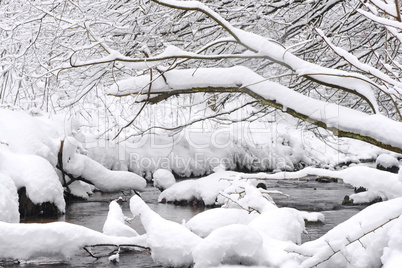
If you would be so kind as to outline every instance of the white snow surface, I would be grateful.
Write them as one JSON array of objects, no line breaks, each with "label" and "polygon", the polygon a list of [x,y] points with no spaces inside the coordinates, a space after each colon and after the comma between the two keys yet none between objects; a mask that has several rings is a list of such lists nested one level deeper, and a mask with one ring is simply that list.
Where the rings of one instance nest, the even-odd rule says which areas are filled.
[{"label": "white snow surface", "polygon": [[17,188],[15,185],[13,180],[8,176],[0,173],[0,221],[8,222],[13,223],[18,223],[20,218],[18,206],[19,205],[18,201]]},{"label": "white snow surface", "polygon": [[146,203],[138,196],[134,195],[130,200],[130,210],[134,216],[140,216],[141,221],[146,231],[147,240],[150,248],[151,248],[151,255],[154,261],[165,266],[179,267],[184,266],[189,266],[193,264],[192,250],[202,239],[182,225],[165,219],[150,209]]},{"label": "white snow surface", "polygon": [[259,215],[256,213],[250,213],[244,209],[232,208],[213,208],[200,213],[195,216],[188,221],[185,226],[190,230],[201,237],[205,237],[209,235],[212,231],[221,227],[233,224],[242,224],[247,225]]},{"label": "white snow surface", "polygon": [[86,200],[87,199],[89,198],[89,193],[93,194],[92,193],[92,191],[87,191],[83,185],[83,182],[79,181],[73,181],[68,187],[70,191],[71,194],[75,196]]},{"label": "white snow surface", "polygon": [[163,169],[157,169],[153,174],[153,185],[162,191],[170,187],[174,184],[176,183],[176,181],[174,175],[169,170]]},{"label": "white snow surface", "polygon": [[13,111],[4,109],[0,109],[0,141],[8,145],[8,146],[12,152],[22,154],[29,154],[41,156],[46,159],[55,167],[57,160],[57,153],[60,145],[60,141],[58,133],[50,121],[40,117],[34,117],[22,111]]},{"label": "white snow surface", "polygon": [[129,226],[125,224],[125,217],[122,210],[120,206],[116,201],[112,201],[109,205],[109,209],[106,221],[105,222],[103,228],[103,233],[107,235],[113,236],[128,237],[134,237],[139,235],[134,229]]},{"label": "white snow surface", "polygon": [[259,264],[264,258],[263,240],[258,231],[246,225],[238,224],[234,224],[225,226],[215,230],[195,247],[192,253],[193,258],[195,263],[194,268],[200,268],[209,267],[225,263],[241,263],[244,265],[248,265]]},{"label": "white snow surface", "polygon": [[8,259],[6,258],[23,260],[34,259],[40,257],[48,257],[65,259],[73,256],[77,251],[81,250],[85,245],[104,244],[132,244],[145,246],[141,237],[135,237],[131,238],[123,237],[114,237],[103,234],[85,227],[63,222],[58,222],[43,224],[21,224],[0,222],[0,258]]}]

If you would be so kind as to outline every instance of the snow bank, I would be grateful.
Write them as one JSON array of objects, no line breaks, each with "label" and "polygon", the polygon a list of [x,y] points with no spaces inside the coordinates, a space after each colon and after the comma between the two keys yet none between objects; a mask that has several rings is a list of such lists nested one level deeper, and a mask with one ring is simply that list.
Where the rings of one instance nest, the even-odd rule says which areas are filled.
[{"label": "snow bank", "polygon": [[58,222],[43,224],[17,224],[0,222],[0,258],[6,258],[24,260],[37,258],[39,257],[68,258],[81,249],[86,245],[103,244],[129,244],[144,245],[141,237],[135,237],[131,238],[123,237],[112,237],[84,227],[63,222]]},{"label": "snow bank", "polygon": [[49,161],[55,167],[57,160],[57,154],[60,143],[59,135],[55,128],[52,126],[51,122],[40,117],[33,117],[24,112],[18,111],[13,111],[4,109],[0,109],[0,141],[5,144],[7,144],[11,151],[15,153],[37,155],[42,157]]},{"label": "snow bank", "polygon": [[214,205],[219,192],[225,189],[230,186],[230,182],[226,179],[236,174],[236,172],[228,171],[214,173],[208,176],[199,179],[193,180],[187,180],[179,182],[175,184],[161,193],[158,198],[158,202],[177,202],[186,201],[199,200],[203,201],[206,206],[210,206]]},{"label": "snow bank", "polygon": [[20,218],[18,206],[18,201],[17,188],[15,185],[13,180],[8,176],[0,173],[0,221],[3,221],[13,223],[18,223]]},{"label": "snow bank", "polygon": [[170,187],[174,184],[176,183],[175,177],[174,176],[169,170],[163,169],[157,169],[153,174],[153,178],[154,186],[161,190],[162,191]]}]

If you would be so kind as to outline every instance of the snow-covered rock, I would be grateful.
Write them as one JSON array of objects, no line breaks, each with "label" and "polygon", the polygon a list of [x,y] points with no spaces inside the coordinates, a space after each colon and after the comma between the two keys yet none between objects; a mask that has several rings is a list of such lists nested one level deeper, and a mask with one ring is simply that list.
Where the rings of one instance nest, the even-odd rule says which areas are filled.
[{"label": "snow-covered rock", "polygon": [[163,265],[175,267],[180,266],[189,266],[193,264],[192,251],[193,249],[202,239],[182,225],[165,219],[150,209],[146,203],[138,196],[134,195],[130,200],[130,210],[134,216],[140,216],[142,224],[145,228],[149,246],[151,249],[151,255],[154,261]]},{"label": "snow-covered rock", "polygon": [[398,173],[399,169],[399,162],[396,158],[389,154],[381,154],[377,157],[376,162],[376,167],[379,169],[392,172],[394,173]]},{"label": "snow-covered rock", "polygon": [[14,182],[18,189],[25,187],[26,189],[26,193],[30,200],[35,204],[39,204],[47,202],[54,203],[61,212],[65,212],[65,202],[63,194],[64,190],[59,180],[59,178],[54,168],[45,158],[35,155],[13,153],[4,145],[0,145],[0,172],[9,176]]},{"label": "snow-covered rock", "polygon": [[113,200],[109,205],[109,209],[106,221],[105,222],[103,228],[103,233],[107,235],[114,236],[129,237],[133,237],[138,236],[138,233],[133,229],[129,226],[125,224],[125,217],[121,208],[117,201]]},{"label": "snow-covered rock", "polygon": [[153,183],[155,187],[162,191],[170,187],[174,184],[176,183],[175,177],[174,176],[169,170],[163,169],[157,169],[153,174]]},{"label": "snow-covered rock", "polygon": [[201,268],[215,266],[224,263],[250,265],[260,264],[261,260],[264,260],[263,240],[258,231],[246,225],[238,224],[233,224],[216,229],[195,247],[192,253],[195,265],[194,268]]},{"label": "snow-covered rock", "polygon": [[215,204],[216,199],[220,192],[230,186],[230,182],[226,179],[231,176],[235,176],[236,172],[228,171],[218,172],[202,178],[193,180],[187,180],[179,182],[162,192],[159,196],[158,201],[161,202],[176,202],[197,200],[201,200],[205,205],[210,206]]},{"label": "snow-covered rock", "polygon": [[72,183],[68,185],[69,191],[70,191],[69,193],[74,196],[80,198],[85,199],[85,200],[89,198],[89,193],[93,193],[89,188],[89,192],[85,185],[84,186],[82,181],[73,181]]},{"label": "snow-covered rock", "polygon": [[301,243],[301,235],[305,229],[305,223],[301,213],[297,210],[292,208],[273,208],[260,214],[257,218],[252,221],[249,225],[258,230],[267,237],[275,239],[282,241],[288,241],[299,244]]},{"label": "snow-covered rock", "polygon": [[[217,199],[217,203],[223,204],[223,207],[228,207],[241,208],[247,211],[254,211],[261,212],[272,209],[276,206],[273,200],[268,191],[262,188],[258,188],[254,186],[256,184],[254,180],[243,180],[239,179],[239,174],[241,177],[241,173],[237,173],[236,175],[229,180],[231,185],[221,192]],[[277,191],[273,191],[276,193],[281,193]]]}]

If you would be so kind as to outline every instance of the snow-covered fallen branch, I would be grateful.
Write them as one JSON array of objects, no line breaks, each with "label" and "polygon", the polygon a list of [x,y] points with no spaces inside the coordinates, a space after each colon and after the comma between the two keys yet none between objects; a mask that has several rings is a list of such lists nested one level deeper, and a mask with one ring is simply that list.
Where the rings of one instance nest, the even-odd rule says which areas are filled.
[{"label": "snow-covered fallen branch", "polygon": [[295,117],[329,130],[336,136],[358,139],[395,152],[402,152],[402,141],[397,137],[402,136],[402,123],[390,119],[380,114],[371,115],[345,107],[311,98],[290,89],[280,84],[269,81],[248,68],[238,66],[230,68],[205,68],[181,70],[171,70],[156,78],[149,84],[149,75],[143,75],[120,81],[108,90],[109,95],[124,96],[131,94],[140,94],[139,100],[146,100],[153,103],[161,101],[178,94],[187,94],[199,92],[241,92],[249,95],[265,105],[271,106],[287,113]]},{"label": "snow-covered fallen branch", "polygon": [[139,191],[143,191],[146,186],[146,180],[138,175],[134,173],[126,171],[114,171],[107,169],[99,163],[84,155],[78,154],[74,154],[72,158],[64,166],[66,173],[75,179],[82,180],[93,185],[100,190],[106,192],[114,192],[126,189],[131,189]]},{"label": "snow-covered fallen branch", "polygon": [[[401,197],[396,199],[375,204],[368,207],[348,220],[335,227],[326,234],[320,238],[311,242],[307,242],[300,246],[293,245],[287,248],[288,252],[300,254],[301,264],[299,267],[316,267],[317,265],[325,263],[326,267],[343,267],[348,265],[364,267],[371,266],[379,266],[393,263],[396,264],[397,256],[389,253],[393,251],[395,253],[400,252],[400,245],[389,242],[395,239],[401,239],[397,230],[401,227],[402,201]],[[393,237],[396,231],[397,237]]]},{"label": "snow-covered fallen branch", "polygon": [[143,237],[131,237],[133,238],[108,236],[85,227],[63,222],[58,222],[43,224],[17,224],[0,222],[0,258],[24,260],[41,257],[48,257],[65,259],[70,257],[78,251],[89,245],[109,244],[118,246],[123,245],[134,245],[137,247],[145,247]]}]

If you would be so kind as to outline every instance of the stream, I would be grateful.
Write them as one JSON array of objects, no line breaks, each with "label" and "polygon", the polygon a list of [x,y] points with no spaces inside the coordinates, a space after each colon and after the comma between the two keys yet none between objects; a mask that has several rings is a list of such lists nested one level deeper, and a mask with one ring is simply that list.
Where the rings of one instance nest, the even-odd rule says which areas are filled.
[{"label": "stream", "polygon": [[[326,219],[325,224],[317,223],[306,223],[307,234],[302,235],[303,242],[313,240],[321,236],[338,224],[346,220],[364,208],[363,206],[341,206],[344,196],[353,194],[353,187],[342,182],[323,183],[308,179],[299,180],[267,181],[268,190],[278,190],[291,197],[276,194],[271,196],[279,207],[285,206],[307,211],[315,211],[323,213]],[[123,193],[103,193],[97,192],[87,201],[75,201],[67,205],[65,215],[55,219],[31,219],[20,222],[25,223],[33,222],[40,223],[58,221],[63,221],[80,225],[102,232],[103,225],[107,215],[110,201],[119,197]],[[116,264],[109,263],[108,258],[93,259],[83,250],[68,261],[64,261],[48,259],[42,259],[16,264],[7,265],[1,264],[6,267],[119,267],[126,268],[131,267],[151,268],[162,267],[153,262],[149,253],[145,251],[141,252],[120,253],[120,263]],[[147,204],[156,212],[167,219],[181,223],[183,219],[187,221],[195,215],[206,209],[201,207],[179,206],[171,204],[161,204],[157,202],[159,190],[149,185],[141,195]],[[139,219],[135,218],[130,224],[140,235],[145,232]],[[128,202],[124,202],[123,211],[126,216],[131,217]]]}]

